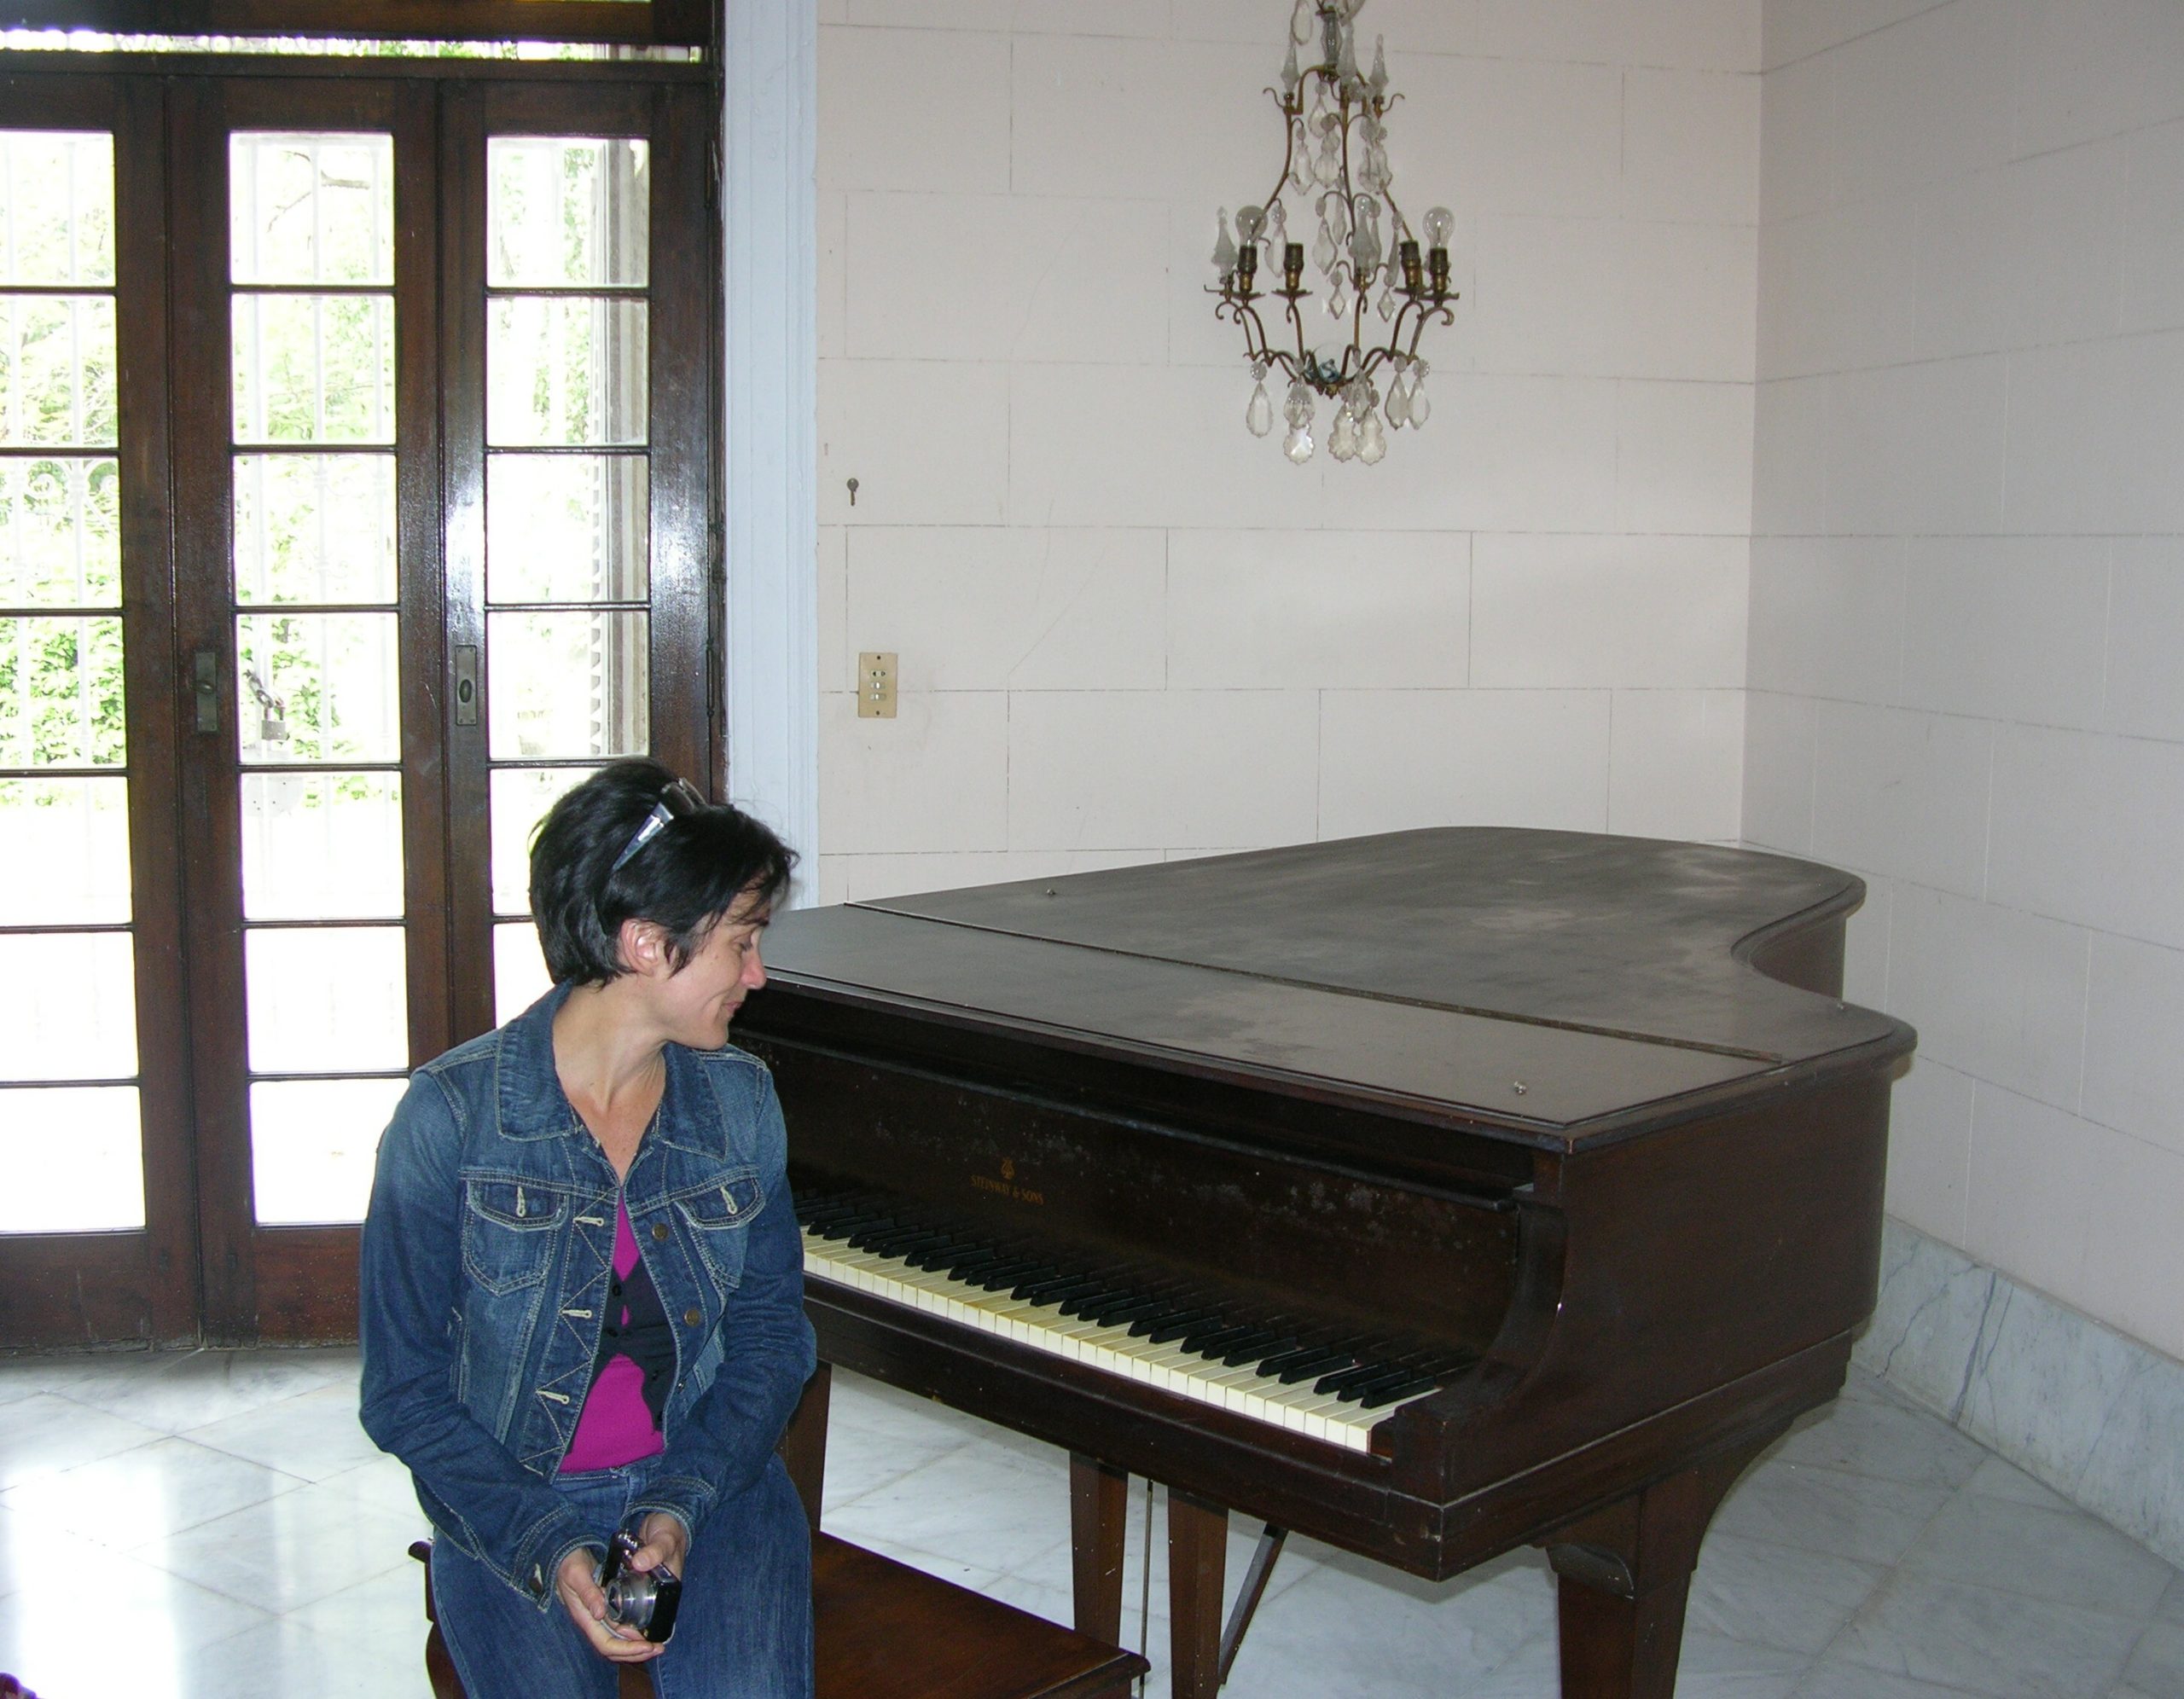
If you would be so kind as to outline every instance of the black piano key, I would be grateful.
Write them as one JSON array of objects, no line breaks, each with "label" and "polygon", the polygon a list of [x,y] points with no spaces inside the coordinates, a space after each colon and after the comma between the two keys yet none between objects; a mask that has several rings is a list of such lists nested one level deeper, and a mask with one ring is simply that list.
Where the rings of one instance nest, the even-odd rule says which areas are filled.
[{"label": "black piano key", "polygon": [[962,1254],[963,1247],[961,1238],[950,1233],[937,1232],[926,1243],[901,1253],[904,1261],[912,1267],[922,1269],[938,1269],[946,1267],[950,1261]]},{"label": "black piano key", "polygon": [[946,1241],[946,1234],[928,1229],[897,1236],[874,1248],[880,1253],[908,1261],[914,1254]]},{"label": "black piano key", "polygon": [[1382,1383],[1360,1398],[1361,1407],[1375,1408],[1430,1390],[1441,1383],[1436,1377],[1420,1374],[1394,1383]]},{"label": "black piano key", "polygon": [[868,1225],[887,1219],[886,1213],[876,1209],[867,1209],[835,1213],[815,1218],[809,1224],[814,1232],[831,1239],[841,1240]]},{"label": "black piano key", "polygon": [[1398,1366],[1385,1366],[1380,1372],[1361,1378],[1353,1378],[1337,1390],[1336,1395],[1342,1401],[1360,1402],[1366,1394],[1377,1390],[1385,1385],[1397,1384],[1420,1377],[1416,1370]]},{"label": "black piano key", "polygon": [[1314,1392],[1321,1396],[1338,1395],[1350,1386],[1380,1377],[1395,1367],[1382,1358],[1361,1362],[1351,1367],[1327,1374],[1315,1383]]},{"label": "black piano key", "polygon": [[959,1242],[947,1254],[930,1253],[937,1256],[936,1267],[960,1279],[968,1279],[973,1270],[988,1268],[1012,1254],[990,1245]]},{"label": "black piano key", "polygon": [[1335,1348],[1325,1339],[1291,1339],[1282,1348],[1268,1354],[1258,1360],[1258,1372],[1277,1377],[1292,1365],[1311,1367],[1327,1361],[1327,1352]]},{"label": "black piano key", "polygon": [[1186,1335],[1194,1333],[1220,1319],[1217,1312],[1200,1310],[1194,1313],[1176,1315],[1148,1329],[1144,1336],[1150,1343],[1157,1345],[1182,1340]]},{"label": "black piano key", "polygon": [[1294,1336],[1263,1333],[1256,1338],[1240,1342],[1230,1347],[1222,1358],[1224,1367],[1240,1367],[1248,1365],[1257,1366],[1273,1349],[1285,1349],[1297,1343]]},{"label": "black piano key", "polygon": [[1118,1299],[1088,1313],[1087,1319],[1101,1325],[1110,1325],[1135,1319],[1165,1309],[1174,1302],[1173,1293],[1139,1293]]},{"label": "black piano key", "polygon": [[1301,1362],[1328,1349],[1326,1341],[1292,1340],[1281,1350],[1262,1359],[1257,1366],[1261,1373],[1277,1374],[1294,1362]]},{"label": "black piano key", "polygon": [[1275,1372],[1275,1377],[1285,1384],[1295,1384],[1326,1373],[1332,1369],[1347,1368],[1357,1360],[1348,1348],[1327,1348],[1294,1360],[1287,1366]]},{"label": "black piano key", "polygon": [[1109,1275],[1098,1278],[1092,1290],[1069,1296],[1060,1306],[1063,1314],[1091,1320],[1097,1313],[1142,1290],[1142,1285],[1131,1285]]},{"label": "black piano key", "polygon": [[1112,1273],[1095,1273],[1079,1268],[1070,1274],[1065,1284],[1065,1289],[1059,1290],[1047,1300],[1058,1308],[1063,1308],[1074,1300],[1112,1290],[1115,1284]]},{"label": "black piano key", "polygon": [[969,1282],[988,1291],[997,1291],[1014,1286],[1019,1281],[1029,1278],[1048,1278],[1055,1273],[1052,1267],[1033,1258],[1019,1255],[1004,1259],[997,1264],[990,1265]]},{"label": "black piano key", "polygon": [[1023,1301],[1052,1305],[1064,1297],[1089,1288],[1097,1282],[1081,1274],[1061,1273],[1052,1279],[1023,1283],[1012,1291],[1012,1296]]},{"label": "black piano key", "polygon": [[1015,1253],[1000,1250],[991,1246],[958,1239],[950,1245],[921,1253],[928,1260],[926,1265],[968,1284]]},{"label": "black piano key", "polygon": [[[1273,1340],[1274,1336],[1262,1326],[1252,1325],[1240,1327],[1205,1341],[1199,1348],[1200,1354],[1223,1367],[1239,1366],[1253,1360]],[[1232,1353],[1237,1360],[1233,1364],[1228,1361]]]},{"label": "black piano key", "polygon": [[927,1230],[921,1224],[897,1217],[875,1222],[856,1232],[850,1241],[854,1249],[872,1249],[906,1240]]},{"label": "black piano key", "polygon": [[868,1227],[851,1235],[846,1242],[851,1249],[881,1255],[888,1254],[891,1246],[915,1235],[916,1227],[897,1221],[893,1221]]},{"label": "black piano key", "polygon": [[1184,1295],[1172,1294],[1158,1305],[1147,1310],[1130,1322],[1129,1331],[1133,1336],[1146,1337],[1154,1329],[1175,1319],[1188,1318],[1194,1325],[1207,1313],[1200,1302]]},{"label": "black piano key", "polygon": [[1282,1344],[1282,1335],[1275,1328],[1252,1328],[1240,1339],[1232,1339],[1228,1345],[1215,1345],[1205,1352],[1210,1356],[1219,1356],[1223,1369],[1240,1369],[1246,1363],[1258,1363],[1270,1345]]},{"label": "black piano key", "polygon": [[[1275,1331],[1253,1321],[1241,1321],[1232,1328],[1226,1328],[1196,1346],[1199,1356],[1228,1356],[1228,1352],[1252,1352],[1254,1356],[1275,1341]],[[1194,1349],[1189,1340],[1185,1339],[1184,1350]]]},{"label": "black piano key", "polygon": [[1186,1336],[1179,1342],[1184,1350],[1202,1355],[1213,1356],[1263,1331],[1255,1325],[1237,1323],[1232,1318],[1212,1325]]},{"label": "black piano key", "polygon": [[1410,1368],[1417,1374],[1432,1377],[1437,1382],[1478,1361],[1476,1354],[1461,1350],[1448,1350],[1402,1360],[1404,1366]]}]

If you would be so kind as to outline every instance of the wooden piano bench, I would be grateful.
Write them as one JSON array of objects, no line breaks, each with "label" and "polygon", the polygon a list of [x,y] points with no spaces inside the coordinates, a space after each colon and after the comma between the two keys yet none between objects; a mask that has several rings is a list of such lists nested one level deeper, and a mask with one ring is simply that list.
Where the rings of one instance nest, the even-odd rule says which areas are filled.
[{"label": "wooden piano bench", "polygon": [[[1120,1699],[1146,1666],[1143,1659],[822,1532],[812,1542],[816,1699]],[[463,1690],[436,1622],[428,1629],[425,1661],[435,1699],[464,1699]],[[622,1667],[619,1699],[650,1699],[653,1690],[644,1665]],[[429,1585],[430,1540],[418,1540],[410,1552],[427,1567],[427,1617],[433,1618]]]},{"label": "wooden piano bench", "polygon": [[[779,1447],[812,1526],[815,1699],[1119,1699],[1147,1666],[1143,1658],[819,1531],[831,1370],[820,1366]],[[463,1690],[433,1616],[429,1581],[431,1541],[418,1540],[410,1554],[426,1565],[427,1667],[435,1699],[464,1699]],[[642,1665],[622,1667],[619,1699],[651,1699],[652,1684]]]}]

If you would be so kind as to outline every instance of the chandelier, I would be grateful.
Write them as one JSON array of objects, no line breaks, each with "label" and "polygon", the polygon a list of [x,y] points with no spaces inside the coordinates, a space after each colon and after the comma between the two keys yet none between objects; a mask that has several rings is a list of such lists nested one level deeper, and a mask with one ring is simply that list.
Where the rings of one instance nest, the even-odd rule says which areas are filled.
[{"label": "chandelier", "polygon": [[[1444,206],[1423,214],[1424,249],[1394,198],[1386,146],[1386,116],[1398,97],[1389,93],[1383,38],[1377,38],[1370,72],[1359,70],[1354,20],[1366,0],[1296,0],[1280,90],[1267,90],[1282,114],[1286,153],[1274,192],[1263,204],[1238,206],[1232,238],[1228,210],[1222,208],[1213,261],[1218,277],[1216,316],[1242,326],[1254,387],[1245,413],[1248,430],[1263,438],[1275,418],[1266,380],[1277,368],[1287,380],[1285,453],[1300,466],[1314,454],[1315,395],[1338,403],[1327,444],[1335,460],[1378,463],[1387,449],[1386,431],[1424,426],[1431,413],[1417,343],[1427,322],[1453,324],[1449,243],[1455,219]],[[1323,305],[1339,341],[1323,347],[1307,327],[1306,244],[1290,236],[1283,194],[1295,192],[1301,220],[1318,217],[1310,257],[1323,287]],[[1279,286],[1259,287],[1263,243],[1268,272],[1279,271]],[[1317,41],[1318,62],[1300,68],[1299,50]],[[1284,346],[1271,337],[1262,309],[1273,315]]]}]

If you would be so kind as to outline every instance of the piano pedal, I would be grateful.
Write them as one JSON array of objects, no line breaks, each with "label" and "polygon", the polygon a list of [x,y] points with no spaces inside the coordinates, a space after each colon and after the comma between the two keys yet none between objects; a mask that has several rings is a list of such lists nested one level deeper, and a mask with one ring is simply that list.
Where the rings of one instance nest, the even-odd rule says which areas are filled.
[{"label": "piano pedal", "polygon": [[1217,1683],[1224,1686],[1287,1536],[1287,1531],[1268,1523],[1263,1529],[1247,1569],[1242,1588],[1223,1631],[1219,1651]]}]

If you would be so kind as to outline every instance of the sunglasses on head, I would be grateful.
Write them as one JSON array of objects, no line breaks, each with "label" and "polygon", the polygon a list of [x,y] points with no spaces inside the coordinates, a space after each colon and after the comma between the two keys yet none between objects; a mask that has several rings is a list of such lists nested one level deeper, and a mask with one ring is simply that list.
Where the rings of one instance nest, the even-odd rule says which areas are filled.
[{"label": "sunglasses on head", "polygon": [[663,788],[659,798],[610,867],[610,876],[635,857],[651,840],[675,820],[703,810],[707,805],[702,794],[687,780],[677,777]]}]

